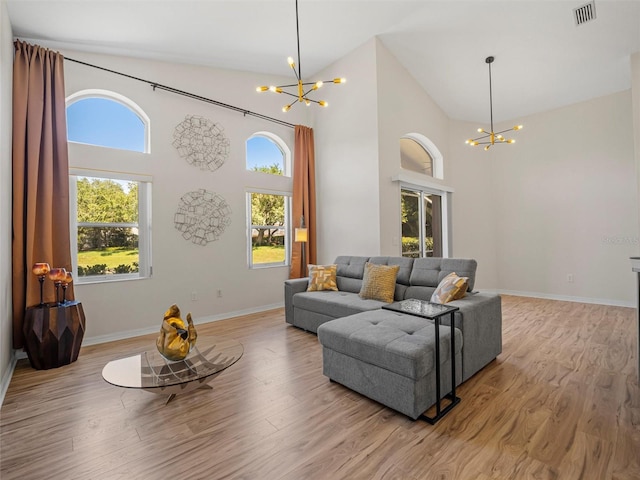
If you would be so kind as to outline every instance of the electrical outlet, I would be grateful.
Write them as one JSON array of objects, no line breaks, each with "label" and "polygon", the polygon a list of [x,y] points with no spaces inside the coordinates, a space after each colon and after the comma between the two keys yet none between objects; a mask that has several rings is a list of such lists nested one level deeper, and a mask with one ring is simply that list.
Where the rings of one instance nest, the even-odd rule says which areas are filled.
[{"label": "electrical outlet", "polygon": [[220,298],[222,297],[222,290],[218,289],[217,292],[217,297]]},{"label": "electrical outlet", "polygon": [[196,291],[192,291],[191,294],[191,301],[197,301],[198,299],[198,293]]},{"label": "electrical outlet", "polygon": [[567,274],[567,282],[570,283],[574,283],[574,276],[571,272],[570,274]]}]

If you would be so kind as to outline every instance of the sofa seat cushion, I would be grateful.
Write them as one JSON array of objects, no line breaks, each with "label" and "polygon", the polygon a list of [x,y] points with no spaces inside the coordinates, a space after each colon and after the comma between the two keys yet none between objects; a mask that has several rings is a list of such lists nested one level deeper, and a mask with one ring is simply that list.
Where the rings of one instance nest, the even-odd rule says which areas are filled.
[{"label": "sofa seat cushion", "polygon": [[341,291],[320,291],[316,292],[301,292],[293,296],[293,307],[329,316],[333,318],[343,317],[352,315],[356,313],[380,309],[385,303],[377,300],[363,299],[356,293],[345,292]]},{"label": "sofa seat cushion", "polygon": [[[418,317],[385,310],[376,310],[336,319],[322,324],[318,329],[318,339],[324,347],[412,379],[419,379],[430,373],[434,369],[435,349],[435,329],[432,321]],[[451,357],[450,344],[450,327],[440,325],[440,363],[449,362]],[[455,348],[456,354],[461,352],[463,340],[461,332],[455,328]]]}]

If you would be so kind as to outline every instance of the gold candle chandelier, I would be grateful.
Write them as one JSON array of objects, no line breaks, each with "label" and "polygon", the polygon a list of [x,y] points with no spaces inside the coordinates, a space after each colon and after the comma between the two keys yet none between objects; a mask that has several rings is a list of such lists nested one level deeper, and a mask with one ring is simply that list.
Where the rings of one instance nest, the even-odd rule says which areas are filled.
[{"label": "gold candle chandelier", "polygon": [[489,83],[490,105],[490,131],[487,131],[482,128],[477,128],[479,133],[484,134],[479,137],[466,140],[465,143],[471,146],[485,145],[484,150],[487,151],[492,146],[497,143],[505,143],[510,144],[515,143],[515,139],[508,139],[503,136],[504,133],[512,130],[517,131],[522,129],[524,125],[518,125],[498,132],[494,132],[492,101],[492,89],[491,66],[494,60],[494,56],[488,56],[485,61],[489,67]]},{"label": "gold candle chandelier", "polygon": [[[297,65],[292,57],[288,57],[288,63],[294,72],[298,83],[293,84],[274,86],[261,86],[256,88],[257,92],[263,92],[270,91],[275,93],[288,95],[295,98],[293,101],[282,108],[283,112],[288,112],[295,103],[303,103],[308,106],[313,102],[323,107],[327,107],[328,103],[323,100],[316,100],[309,98],[309,94],[319,89],[326,83],[342,84],[346,82],[346,78],[335,78],[331,80],[311,82],[303,82],[301,73],[299,25],[298,18],[298,0],[295,1],[296,11],[297,58]],[[290,89],[293,91],[286,91]]]}]

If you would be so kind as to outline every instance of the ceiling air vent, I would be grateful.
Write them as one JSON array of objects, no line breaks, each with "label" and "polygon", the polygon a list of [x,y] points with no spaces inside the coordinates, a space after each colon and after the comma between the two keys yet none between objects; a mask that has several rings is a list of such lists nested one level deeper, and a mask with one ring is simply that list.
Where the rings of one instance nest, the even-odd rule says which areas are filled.
[{"label": "ceiling air vent", "polygon": [[595,0],[589,3],[574,9],[573,9],[575,21],[577,26],[585,23],[595,19],[596,17],[595,4]]}]

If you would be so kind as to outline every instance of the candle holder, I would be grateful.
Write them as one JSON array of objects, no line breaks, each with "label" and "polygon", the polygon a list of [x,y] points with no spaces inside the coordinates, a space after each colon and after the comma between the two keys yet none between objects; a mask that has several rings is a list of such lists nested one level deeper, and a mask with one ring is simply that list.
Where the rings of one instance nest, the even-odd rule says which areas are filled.
[{"label": "candle holder", "polygon": [[65,305],[66,303],[66,291],[69,283],[70,284],[73,280],[72,273],[67,271],[65,276],[65,280],[62,283],[62,288],[63,292],[62,297],[62,304]]},{"label": "candle holder", "polygon": [[39,262],[34,264],[32,268],[32,273],[37,276],[40,284],[40,301],[39,306],[44,306],[43,297],[43,286],[46,275],[50,272],[50,267],[48,263]]},{"label": "candle holder", "polygon": [[49,279],[53,281],[55,286],[55,297],[57,305],[63,305],[59,300],[59,289],[62,284],[66,279],[67,271],[63,268],[52,268],[49,273]]}]

